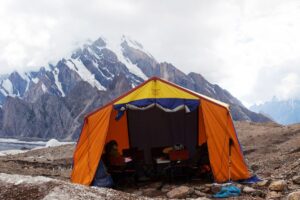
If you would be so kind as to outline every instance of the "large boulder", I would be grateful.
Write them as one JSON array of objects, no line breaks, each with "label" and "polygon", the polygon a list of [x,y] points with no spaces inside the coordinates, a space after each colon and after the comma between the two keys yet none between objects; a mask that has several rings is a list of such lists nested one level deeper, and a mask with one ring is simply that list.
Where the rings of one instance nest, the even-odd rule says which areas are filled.
[{"label": "large boulder", "polygon": [[282,193],[281,192],[273,191],[269,191],[269,193],[267,195],[267,199],[277,199],[282,197]]},{"label": "large boulder", "polygon": [[177,187],[173,189],[167,193],[167,197],[172,199],[175,198],[184,198],[193,191],[192,190],[192,189],[186,186],[181,186]]},{"label": "large boulder", "polygon": [[256,191],[255,189],[251,187],[246,186],[243,188],[243,192],[248,194],[253,193]]},{"label": "large boulder", "polygon": [[294,176],[292,179],[295,184],[300,184],[300,176]]},{"label": "large boulder", "polygon": [[261,187],[265,187],[269,182],[269,180],[261,180],[263,181],[257,182],[257,186]]},{"label": "large boulder", "polygon": [[288,195],[287,200],[300,200],[300,189],[299,191],[293,192]]},{"label": "large boulder", "polygon": [[284,180],[276,180],[278,181],[274,181],[270,184],[269,189],[269,190],[274,191],[282,191],[286,189],[287,185],[286,181]]}]

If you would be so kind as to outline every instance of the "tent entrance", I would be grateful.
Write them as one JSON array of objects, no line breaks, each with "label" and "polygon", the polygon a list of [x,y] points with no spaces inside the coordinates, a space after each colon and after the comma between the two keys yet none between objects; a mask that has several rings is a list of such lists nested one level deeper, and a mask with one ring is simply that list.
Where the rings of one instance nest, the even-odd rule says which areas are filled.
[{"label": "tent entrance", "polygon": [[173,112],[167,112],[155,106],[151,108],[146,110],[137,110],[127,109],[127,115],[129,138],[130,147],[136,147],[144,151],[145,162],[149,164],[151,163],[151,148],[158,147],[172,146],[176,144],[182,144],[190,151],[190,156],[194,155],[198,139],[198,109],[187,113],[184,109]]}]

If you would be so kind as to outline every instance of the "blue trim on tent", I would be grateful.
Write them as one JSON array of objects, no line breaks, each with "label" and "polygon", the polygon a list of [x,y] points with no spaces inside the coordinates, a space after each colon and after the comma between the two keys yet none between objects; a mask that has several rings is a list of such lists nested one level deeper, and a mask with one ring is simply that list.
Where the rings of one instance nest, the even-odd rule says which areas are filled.
[{"label": "blue trim on tent", "polygon": [[125,111],[122,111],[121,109],[122,107],[126,107],[126,104],[135,105],[133,106],[141,107],[145,107],[149,105],[154,103],[158,104],[163,107],[171,110],[181,105],[183,105],[187,106],[190,110],[191,111],[193,111],[197,109],[199,105],[199,100],[195,99],[189,99],[171,98],[151,98],[147,99],[143,99],[129,102],[125,104],[118,104],[114,105],[114,109],[118,111],[118,113],[116,117],[117,120],[121,118],[123,115]]}]

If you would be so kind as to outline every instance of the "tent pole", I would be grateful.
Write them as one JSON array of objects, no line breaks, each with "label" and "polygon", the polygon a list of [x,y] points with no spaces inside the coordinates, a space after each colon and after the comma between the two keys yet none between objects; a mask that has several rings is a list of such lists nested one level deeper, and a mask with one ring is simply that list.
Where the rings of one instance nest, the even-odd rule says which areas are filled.
[{"label": "tent pole", "polygon": [[229,165],[228,170],[229,183],[230,181],[231,183],[231,146],[233,145],[233,141],[230,137],[229,142],[229,162],[228,167]]}]

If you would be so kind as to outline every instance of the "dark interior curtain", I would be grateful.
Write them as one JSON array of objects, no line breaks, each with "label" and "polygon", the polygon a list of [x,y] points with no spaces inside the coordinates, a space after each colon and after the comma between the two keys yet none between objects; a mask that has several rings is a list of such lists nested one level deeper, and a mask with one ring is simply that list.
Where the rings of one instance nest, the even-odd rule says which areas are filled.
[{"label": "dark interior curtain", "polygon": [[196,110],[186,113],[184,109],[176,112],[166,112],[156,107],[146,110],[127,110],[127,116],[129,133],[130,147],[137,147],[142,150],[144,150],[146,163],[151,163],[151,148],[156,147],[172,146],[176,144],[182,144],[186,146],[192,157],[195,152],[195,148],[197,144],[198,138],[198,111]]}]

